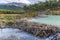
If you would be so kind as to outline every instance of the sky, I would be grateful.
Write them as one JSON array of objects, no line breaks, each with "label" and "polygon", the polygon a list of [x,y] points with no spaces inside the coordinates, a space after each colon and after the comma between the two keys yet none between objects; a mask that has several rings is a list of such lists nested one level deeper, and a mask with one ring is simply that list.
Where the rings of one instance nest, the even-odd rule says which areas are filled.
[{"label": "sky", "polygon": [[39,1],[46,1],[44,0],[0,0],[0,3],[5,3],[14,2],[18,2],[21,3],[19,2],[29,4],[33,4]]}]

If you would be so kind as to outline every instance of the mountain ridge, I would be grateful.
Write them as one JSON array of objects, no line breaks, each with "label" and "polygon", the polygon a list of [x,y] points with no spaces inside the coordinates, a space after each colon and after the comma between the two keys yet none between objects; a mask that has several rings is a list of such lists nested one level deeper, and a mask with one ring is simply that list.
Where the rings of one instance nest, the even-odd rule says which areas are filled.
[{"label": "mountain ridge", "polygon": [[5,4],[0,4],[0,9],[4,9],[11,10],[18,10],[23,8],[26,4],[22,3],[13,2]]}]

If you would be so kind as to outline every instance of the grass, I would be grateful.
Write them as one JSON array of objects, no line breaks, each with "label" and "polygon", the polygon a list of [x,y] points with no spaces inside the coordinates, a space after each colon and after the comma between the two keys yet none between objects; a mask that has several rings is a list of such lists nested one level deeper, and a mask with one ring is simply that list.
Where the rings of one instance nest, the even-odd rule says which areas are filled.
[{"label": "grass", "polygon": [[[30,18],[38,15],[34,12],[23,12],[15,10],[10,10],[0,9],[0,23],[1,21],[8,22],[12,22],[17,19],[26,18],[24,17]],[[22,9],[22,11],[23,11],[23,10]]]},{"label": "grass", "polygon": [[37,14],[33,12],[32,13],[28,13],[20,14],[0,14],[0,22],[4,21],[5,22],[12,22],[16,20],[17,19],[21,20],[19,19],[27,17],[28,18],[29,18],[37,16]]},{"label": "grass", "polygon": [[53,10],[47,11],[48,10],[44,11],[46,13],[44,14],[53,15],[60,15],[60,10]]},{"label": "grass", "polygon": [[51,12],[51,14],[53,14],[60,15],[60,10],[54,10],[49,12]]},{"label": "grass", "polygon": [[24,10],[12,10],[0,9],[0,14],[19,14],[24,13]]}]

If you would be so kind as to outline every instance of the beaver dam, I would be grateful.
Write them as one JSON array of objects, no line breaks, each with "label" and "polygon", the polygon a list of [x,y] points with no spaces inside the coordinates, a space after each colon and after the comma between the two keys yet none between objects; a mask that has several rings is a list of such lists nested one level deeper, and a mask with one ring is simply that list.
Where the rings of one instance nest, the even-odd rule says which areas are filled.
[{"label": "beaver dam", "polygon": [[[17,38],[14,35],[18,35],[19,34],[20,36],[22,35],[24,36],[23,34],[26,34],[24,32],[27,32],[28,34],[24,35],[28,37],[27,35],[30,35],[29,37],[30,37],[31,40],[35,40],[35,37],[38,37],[38,39],[37,40],[43,40],[43,39],[39,39],[39,38],[44,38],[44,40],[46,40],[46,39],[50,40],[50,39],[53,39],[53,38],[49,38],[50,36],[53,36],[60,32],[60,28],[59,27],[53,26],[52,25],[42,24],[41,23],[36,23],[36,22],[30,22],[26,20],[23,20],[23,21],[17,22],[15,21],[15,22],[8,22],[8,23],[4,23],[4,22],[2,24],[6,24],[3,27],[1,25],[0,28],[2,28],[2,30],[0,29],[1,31],[0,35],[4,35],[2,33],[4,33],[3,29],[4,30],[4,28],[7,28],[7,30],[9,30],[9,28],[14,28],[12,30],[13,30],[17,28],[17,29],[19,29],[14,35],[12,33],[10,33],[11,31],[10,32],[8,31],[8,33],[7,32],[5,32],[5,36],[6,36],[6,33],[7,33],[9,38],[11,38],[11,36],[9,37],[10,34],[13,35],[12,37],[13,37],[11,40],[14,38]],[[19,30],[23,31],[23,34]],[[31,35],[33,35],[34,37],[32,37]],[[33,39],[31,39],[31,36]],[[27,40],[30,38],[26,39]],[[5,30],[6,31],[6,29]],[[18,33],[16,34],[16,33]],[[30,35],[30,34],[32,34]],[[4,37],[2,36],[2,37]],[[47,38],[45,39],[45,38]],[[7,40],[9,40],[7,39]],[[23,40],[21,39],[21,40]],[[14,32],[13,32],[14,33]],[[20,34],[21,34],[21,35]]]}]

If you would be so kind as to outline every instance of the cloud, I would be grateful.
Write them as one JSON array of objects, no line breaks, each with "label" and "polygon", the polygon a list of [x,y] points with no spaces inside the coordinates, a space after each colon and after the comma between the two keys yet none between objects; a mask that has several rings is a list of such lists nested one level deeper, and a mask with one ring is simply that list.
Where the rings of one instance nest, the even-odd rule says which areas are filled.
[{"label": "cloud", "polygon": [[19,2],[29,4],[31,4],[31,2],[27,0],[0,0],[0,3],[4,3],[15,2]]},{"label": "cloud", "polygon": [[20,0],[20,2],[28,4],[31,4],[31,2],[27,0]]},{"label": "cloud", "polygon": [[0,3],[6,3],[15,2],[19,2],[29,4],[33,4],[39,1],[46,1],[44,0],[0,0]]},{"label": "cloud", "polygon": [[33,4],[39,2],[39,1],[44,2],[46,0],[28,0]]}]

